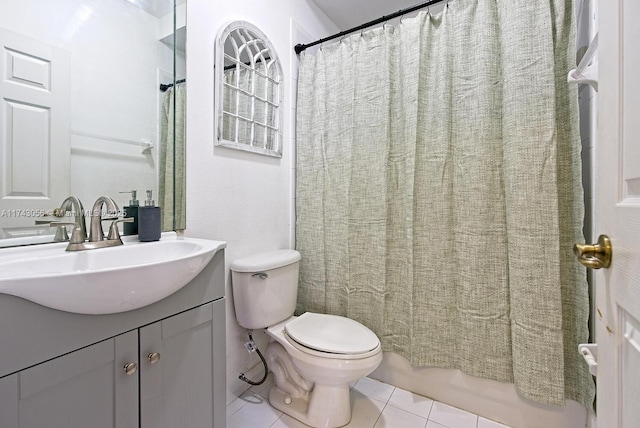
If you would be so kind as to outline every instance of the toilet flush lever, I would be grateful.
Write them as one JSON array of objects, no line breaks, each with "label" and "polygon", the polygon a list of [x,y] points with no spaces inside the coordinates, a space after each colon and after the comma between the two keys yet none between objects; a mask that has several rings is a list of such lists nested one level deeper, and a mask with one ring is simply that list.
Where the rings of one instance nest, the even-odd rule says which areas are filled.
[{"label": "toilet flush lever", "polygon": [[268,278],[268,274],[264,272],[260,272],[252,274],[252,277],[258,277],[263,280],[267,278]]}]

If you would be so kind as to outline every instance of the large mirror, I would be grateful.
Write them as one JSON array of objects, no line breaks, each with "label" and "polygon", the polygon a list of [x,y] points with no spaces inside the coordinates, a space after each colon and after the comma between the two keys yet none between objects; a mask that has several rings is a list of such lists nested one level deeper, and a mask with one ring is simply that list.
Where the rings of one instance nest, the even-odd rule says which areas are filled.
[{"label": "large mirror", "polygon": [[130,204],[132,190],[136,190],[139,203],[144,206],[145,190],[152,190],[155,203],[163,208],[163,230],[184,229],[184,144],[185,56],[185,0],[1,0],[0,5],[0,189],[0,247],[52,242],[55,232],[47,222],[61,220],[53,215],[64,199],[71,195],[78,196],[87,212],[100,195],[112,196],[122,210]]},{"label": "large mirror", "polygon": [[216,68],[215,73],[217,109],[216,121],[217,125],[217,145],[277,157],[282,156],[282,69],[276,53],[268,38],[256,26],[244,21],[235,21],[224,28],[219,35],[216,44]]}]

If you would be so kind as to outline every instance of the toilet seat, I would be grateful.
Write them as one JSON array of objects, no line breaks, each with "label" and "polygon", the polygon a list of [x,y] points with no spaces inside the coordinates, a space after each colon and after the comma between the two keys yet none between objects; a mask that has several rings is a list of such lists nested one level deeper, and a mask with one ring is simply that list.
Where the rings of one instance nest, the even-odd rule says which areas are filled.
[{"label": "toilet seat", "polygon": [[287,322],[284,327],[285,336],[294,347],[305,353],[325,358],[354,359],[365,358],[380,352],[380,342],[377,336],[368,328],[355,320],[339,316],[307,312]]}]

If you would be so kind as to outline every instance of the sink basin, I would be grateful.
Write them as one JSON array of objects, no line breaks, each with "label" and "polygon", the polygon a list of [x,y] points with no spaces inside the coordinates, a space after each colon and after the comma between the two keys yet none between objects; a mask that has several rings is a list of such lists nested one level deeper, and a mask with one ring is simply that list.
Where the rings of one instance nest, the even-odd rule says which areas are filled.
[{"label": "sink basin", "polygon": [[160,242],[140,242],[134,237],[123,237],[124,245],[116,247],[72,252],[65,251],[67,243],[0,249],[0,292],[24,298],[44,306],[64,311],[85,314],[107,314],[129,311],[157,302],[182,288],[201,272],[218,250],[225,247],[225,242],[218,241],[179,237],[173,232],[163,233]]}]

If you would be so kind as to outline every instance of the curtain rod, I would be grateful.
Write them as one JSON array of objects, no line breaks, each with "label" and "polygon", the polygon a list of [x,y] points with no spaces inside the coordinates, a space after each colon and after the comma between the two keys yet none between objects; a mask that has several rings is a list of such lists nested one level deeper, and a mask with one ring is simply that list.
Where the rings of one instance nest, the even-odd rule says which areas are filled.
[{"label": "curtain rod", "polygon": [[[347,35],[378,24],[383,23],[391,19],[396,18],[411,12],[445,1],[446,0],[431,0],[408,8],[402,9],[396,12],[365,23],[358,26],[335,34],[308,44],[297,44],[294,48],[296,54],[299,54],[308,48],[325,42],[331,40]],[[447,1],[448,6],[448,0]]]},{"label": "curtain rod", "polygon": [[[169,84],[160,84],[160,88],[159,86],[161,92],[165,92],[170,88],[174,86],[173,82]],[[176,84],[180,84],[186,82],[186,79],[180,79],[175,82]]]}]

